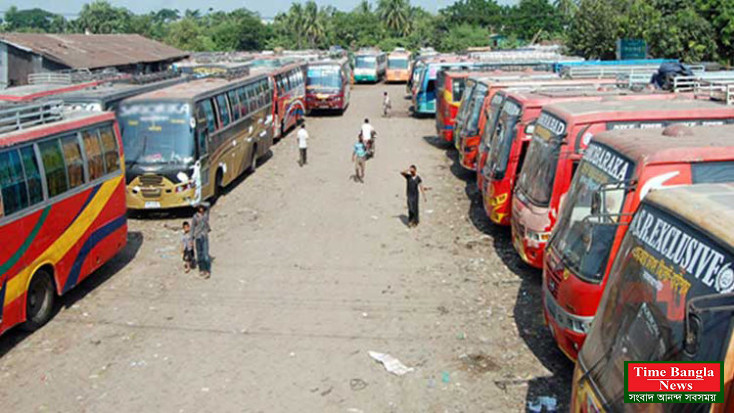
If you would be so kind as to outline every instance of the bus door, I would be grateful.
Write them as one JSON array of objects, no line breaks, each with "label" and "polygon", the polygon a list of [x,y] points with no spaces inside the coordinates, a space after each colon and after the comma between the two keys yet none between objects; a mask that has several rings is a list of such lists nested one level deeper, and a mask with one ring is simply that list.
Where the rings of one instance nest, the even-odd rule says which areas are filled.
[{"label": "bus door", "polygon": [[195,132],[196,140],[196,161],[193,168],[192,178],[195,182],[196,187],[195,198],[195,203],[205,199],[207,195],[214,192],[211,187],[209,144],[211,133],[214,129],[215,122],[214,117],[213,108],[210,100],[206,100],[196,105],[196,128]]}]

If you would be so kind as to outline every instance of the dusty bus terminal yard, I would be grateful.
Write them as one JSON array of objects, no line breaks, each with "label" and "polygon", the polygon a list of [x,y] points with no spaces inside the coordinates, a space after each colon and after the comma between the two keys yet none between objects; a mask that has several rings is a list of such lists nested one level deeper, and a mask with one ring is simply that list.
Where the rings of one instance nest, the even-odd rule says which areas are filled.
[{"label": "dusty bus terminal yard", "polygon": [[[129,219],[128,245],[118,256],[59,300],[58,312],[47,325],[30,335],[16,328],[0,337],[0,395],[4,412],[69,411],[426,412],[523,411],[540,397],[556,397],[559,411],[568,410],[573,365],[565,358],[544,326],[541,299],[541,273],[525,265],[512,248],[509,229],[491,225],[482,208],[473,175],[458,166],[455,148],[437,138],[434,120],[411,117],[404,85],[376,86],[355,86],[345,116],[312,116],[305,119],[310,136],[307,166],[299,167],[295,130],[272,148],[272,153],[255,172],[236,181],[211,209],[212,276],[207,281],[183,272],[179,250],[181,222],[190,219],[191,211],[163,215],[139,214]],[[376,157],[367,162],[365,184],[354,183],[351,150],[364,117],[369,117],[377,132]],[[415,229],[406,228],[405,181],[398,173],[415,163],[426,187],[431,187],[421,205],[421,224]],[[398,376],[370,356],[370,351],[391,355],[413,370]],[[392,98],[393,116],[382,118],[380,101],[385,90]]]}]

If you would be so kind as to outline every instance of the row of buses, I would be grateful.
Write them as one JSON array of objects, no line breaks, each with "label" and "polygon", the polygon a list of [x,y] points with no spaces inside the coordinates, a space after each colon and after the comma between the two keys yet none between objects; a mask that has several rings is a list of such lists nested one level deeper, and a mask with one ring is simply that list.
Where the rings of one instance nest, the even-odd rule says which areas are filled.
[{"label": "row of buses", "polygon": [[509,229],[513,246],[524,263],[542,270],[543,315],[560,350],[576,363],[573,386],[572,412],[624,411],[629,405],[624,404],[624,361],[723,361],[726,404],[711,406],[713,412],[734,410],[734,341],[731,336],[734,325],[734,237],[734,106],[729,105],[728,86],[711,84],[705,93],[677,93],[644,88],[640,91],[620,86],[617,78],[572,79],[533,66],[520,72],[478,67],[436,58],[423,62],[424,70],[412,79],[414,91],[436,78],[436,86],[422,88],[425,93],[436,88],[436,133],[456,148],[460,165],[475,174],[488,220]]},{"label": "row of buses", "polygon": [[[136,82],[69,86],[36,86],[6,91],[0,97],[0,239],[4,240],[0,253],[0,334],[18,324],[32,330],[44,324],[51,316],[55,298],[67,292],[120,251],[127,243],[126,211],[131,210],[162,210],[188,206],[213,198],[245,171],[255,169],[260,159],[268,153],[276,137],[282,137],[301,120],[306,110],[306,85],[317,85],[309,77],[306,62],[291,63],[234,70],[229,64],[207,65],[207,76],[168,77],[147,83]],[[349,84],[349,73],[344,62],[336,62],[339,84],[320,85],[326,93]]]}]

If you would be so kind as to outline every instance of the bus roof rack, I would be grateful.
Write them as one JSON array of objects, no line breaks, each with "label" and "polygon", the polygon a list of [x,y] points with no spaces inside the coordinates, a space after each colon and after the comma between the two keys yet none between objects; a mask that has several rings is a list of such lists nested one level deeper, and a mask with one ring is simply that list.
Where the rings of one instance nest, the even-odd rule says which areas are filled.
[{"label": "bus roof rack", "polygon": [[734,71],[720,71],[716,72],[695,73],[693,76],[676,76],[673,80],[673,91],[678,92],[689,92],[694,91],[694,92],[702,86],[710,86],[710,82],[727,82],[734,81]]},{"label": "bus roof rack", "polygon": [[0,107],[0,133],[6,133],[29,128],[42,124],[54,122],[63,119],[62,110],[63,102],[60,100],[51,100],[43,102],[30,104],[15,105],[11,105]]},{"label": "bus roof rack", "polygon": [[693,90],[695,98],[708,98],[708,99],[722,102],[727,105],[730,105],[734,104],[734,76],[729,79],[707,80],[701,80],[697,81]]}]

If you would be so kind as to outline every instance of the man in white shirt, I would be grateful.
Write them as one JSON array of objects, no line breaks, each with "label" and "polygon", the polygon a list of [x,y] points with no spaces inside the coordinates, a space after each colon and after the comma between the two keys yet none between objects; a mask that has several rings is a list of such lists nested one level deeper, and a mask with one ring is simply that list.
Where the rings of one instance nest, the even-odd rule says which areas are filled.
[{"label": "man in white shirt", "polygon": [[309,135],[305,128],[305,123],[303,123],[297,134],[297,138],[300,156],[299,163],[300,166],[307,164],[307,143]]},{"label": "man in white shirt", "polygon": [[373,155],[373,149],[372,147],[374,135],[376,134],[375,130],[369,122],[369,119],[365,118],[364,122],[361,128],[361,132],[360,134],[367,149],[369,154]]}]

